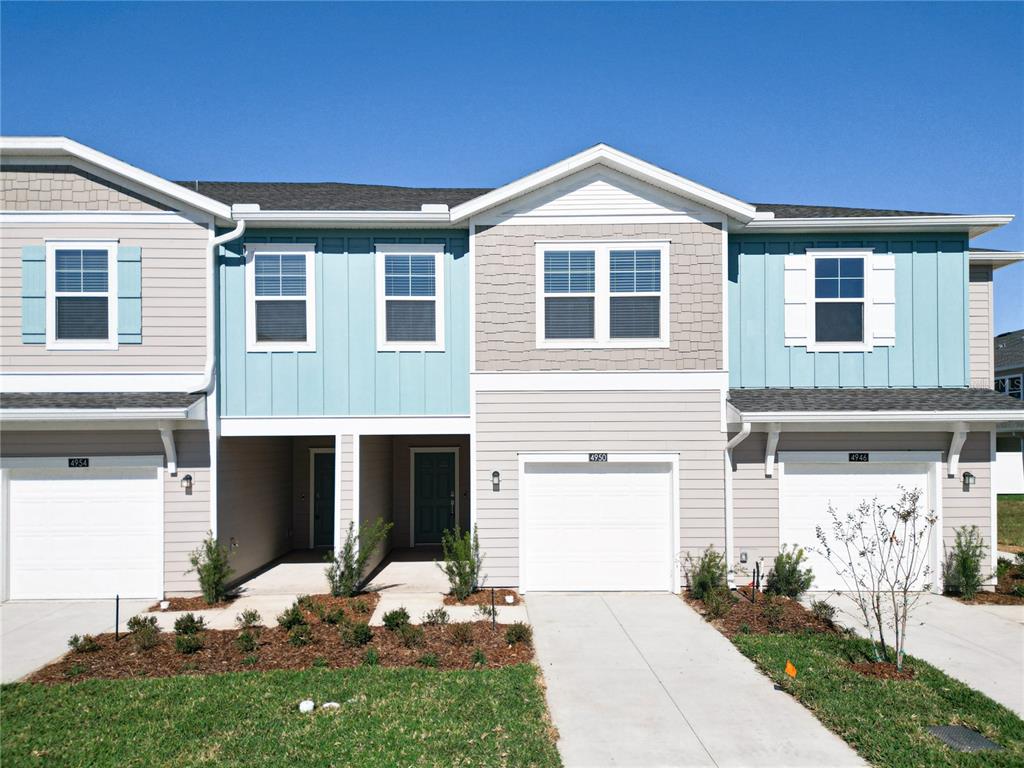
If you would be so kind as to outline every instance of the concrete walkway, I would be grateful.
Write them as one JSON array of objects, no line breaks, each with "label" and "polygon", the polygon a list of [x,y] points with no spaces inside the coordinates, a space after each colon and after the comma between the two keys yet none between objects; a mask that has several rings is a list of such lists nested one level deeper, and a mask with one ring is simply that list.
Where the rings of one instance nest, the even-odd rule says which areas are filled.
[{"label": "concrete walkway", "polygon": [[[906,651],[928,662],[1024,717],[1024,607],[980,604],[968,605],[951,598],[935,595],[927,595],[922,597],[912,615],[912,626],[908,627]],[[804,600],[823,599],[836,606],[840,612],[836,620],[865,636],[866,632],[857,619],[853,602],[840,595],[806,595]]]},{"label": "concrete walkway", "polygon": [[[13,682],[63,655],[67,650],[67,639],[74,634],[95,634],[114,631],[114,600],[96,601],[46,601],[12,602],[0,604],[0,682]],[[120,617],[122,631],[128,618],[152,604],[153,600],[121,600]]]},{"label": "concrete walkway", "polygon": [[866,765],[852,749],[818,722],[814,716],[765,677],[720,634],[676,596],[667,594],[558,594],[530,593],[526,600],[539,660],[544,673],[552,719],[560,734],[559,747],[566,768],[602,766],[812,766],[822,768]]}]

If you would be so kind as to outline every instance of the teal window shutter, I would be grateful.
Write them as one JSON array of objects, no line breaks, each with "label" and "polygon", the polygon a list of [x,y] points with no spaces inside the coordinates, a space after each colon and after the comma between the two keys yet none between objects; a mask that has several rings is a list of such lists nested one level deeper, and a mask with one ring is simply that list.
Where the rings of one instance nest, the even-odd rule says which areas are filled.
[{"label": "teal window shutter", "polygon": [[119,344],[142,344],[142,339],[141,248],[137,246],[118,246],[118,340]]},{"label": "teal window shutter", "polygon": [[26,344],[46,344],[46,278],[45,245],[27,245],[22,247],[22,342]]}]

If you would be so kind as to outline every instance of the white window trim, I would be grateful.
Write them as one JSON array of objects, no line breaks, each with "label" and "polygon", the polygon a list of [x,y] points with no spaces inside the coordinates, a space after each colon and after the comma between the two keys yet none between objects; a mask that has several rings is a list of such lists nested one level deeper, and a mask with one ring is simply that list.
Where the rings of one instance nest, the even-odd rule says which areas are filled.
[{"label": "white window trim", "polygon": [[1010,381],[1015,379],[1019,380],[1020,386],[1019,390],[1024,398],[1024,372],[1012,374],[998,375],[994,377],[994,384],[993,389],[995,389],[995,385],[1002,381],[1004,388],[1002,394],[1012,397],[1010,387]]},{"label": "white window trim", "polygon": [[[250,243],[245,245],[246,333],[248,352],[282,351],[301,352],[316,352],[316,296],[315,243]],[[283,253],[297,253],[304,254],[306,258],[306,292],[305,297],[306,307],[306,340],[302,342],[277,342],[257,341],[256,332],[256,315],[255,306],[256,300],[299,300],[296,296],[280,297],[257,297],[255,290],[255,255],[260,254],[280,254]]]},{"label": "white window trim", "polygon": [[[377,352],[406,351],[439,352],[445,351],[445,311],[446,299],[444,273],[445,269],[445,245],[440,243],[428,244],[382,244],[375,246],[375,264],[376,284],[375,289]],[[433,255],[435,260],[435,292],[433,297],[385,297],[385,257],[389,255]],[[386,323],[386,301],[391,300],[435,301],[435,341],[388,341]]]},{"label": "white window trim", "polygon": [[[807,249],[806,254],[810,262],[807,269],[807,309],[806,316],[807,328],[806,335],[808,352],[870,352],[875,346],[871,327],[873,286],[872,273],[872,265],[873,249],[855,248],[837,248],[835,249]],[[815,287],[816,263],[819,258],[862,258],[864,267],[864,286],[863,297],[859,300],[862,305],[863,331],[862,342],[816,342],[816,306],[818,302]],[[825,303],[848,302],[857,300],[837,298],[820,300]]]},{"label": "white window trim", "polygon": [[[73,351],[114,350],[118,349],[118,241],[114,240],[46,240],[46,349]],[[57,302],[55,253],[57,249],[102,249],[108,250],[108,288],[104,295],[96,292],[82,293],[61,293],[61,295],[98,297],[105,295],[108,301],[108,335],[106,339],[57,339]]]},{"label": "white window trim", "polygon": [[[537,347],[542,349],[667,348],[670,343],[670,243],[666,241],[647,241],[639,240],[617,241],[598,240],[592,241],[572,241],[557,240],[535,242],[535,306]],[[544,272],[544,252],[550,250],[586,250],[595,252],[595,293],[550,294],[550,296],[581,297],[593,295],[595,300],[594,314],[595,334],[594,339],[546,339],[545,334],[545,307]],[[610,334],[610,251],[615,250],[655,250],[660,251],[660,292],[616,293],[615,296],[660,296],[660,336],[655,339],[611,339]]]}]

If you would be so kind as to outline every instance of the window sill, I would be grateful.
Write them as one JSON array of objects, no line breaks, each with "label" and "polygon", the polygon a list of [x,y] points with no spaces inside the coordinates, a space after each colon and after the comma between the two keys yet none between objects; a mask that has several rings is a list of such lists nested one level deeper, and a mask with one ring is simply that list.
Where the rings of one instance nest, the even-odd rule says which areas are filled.
[{"label": "window sill", "polygon": [[377,352],[445,352],[445,346],[443,342],[392,342],[377,345]]},{"label": "window sill", "polygon": [[46,350],[61,351],[116,351],[118,348],[118,340],[101,339],[103,340],[47,340],[46,345]]},{"label": "window sill", "polygon": [[289,343],[267,342],[258,342],[247,345],[246,351],[255,353],[262,352],[317,352],[315,343]]},{"label": "window sill", "polygon": [[582,339],[552,340],[537,340],[537,349],[667,349],[670,345],[669,340],[651,339],[630,339],[601,341]]}]

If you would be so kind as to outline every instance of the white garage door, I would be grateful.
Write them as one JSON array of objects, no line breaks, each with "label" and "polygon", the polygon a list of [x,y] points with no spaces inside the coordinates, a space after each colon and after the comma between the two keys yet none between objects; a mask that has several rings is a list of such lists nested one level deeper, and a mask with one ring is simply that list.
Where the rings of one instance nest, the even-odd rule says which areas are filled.
[{"label": "white garage door", "polygon": [[897,502],[902,494],[901,486],[907,490],[922,490],[921,509],[928,511],[928,469],[926,464],[898,464],[892,463],[870,464],[803,464],[786,462],[781,481],[779,535],[781,544],[800,546],[804,548],[815,578],[812,590],[844,589],[844,584],[827,558],[820,552],[809,551],[822,548],[816,536],[816,526],[821,526],[832,542],[836,541],[831,530],[832,518],[827,511],[830,505],[842,516],[857,509],[862,502],[877,498],[883,505]]},{"label": "white garage door", "polygon": [[520,496],[522,589],[559,591],[642,590],[671,591],[673,587],[673,555],[679,546],[673,527],[672,465],[668,463],[526,463]]},{"label": "white garage door", "polygon": [[125,597],[138,598],[160,597],[162,585],[162,492],[157,468],[99,468],[79,470],[11,470],[8,488],[9,518],[9,599],[72,599]]}]

